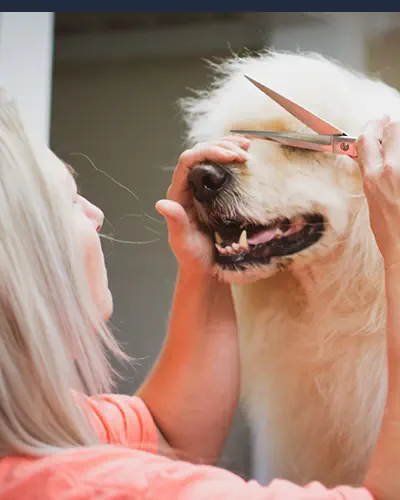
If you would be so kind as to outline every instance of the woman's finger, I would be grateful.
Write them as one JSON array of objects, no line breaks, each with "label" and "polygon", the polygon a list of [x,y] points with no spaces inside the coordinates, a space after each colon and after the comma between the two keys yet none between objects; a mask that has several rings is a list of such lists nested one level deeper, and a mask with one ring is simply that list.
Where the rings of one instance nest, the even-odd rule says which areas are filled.
[{"label": "woman's finger", "polygon": [[218,139],[214,141],[206,141],[197,143],[192,149],[196,150],[201,149],[207,148],[215,146],[222,146],[228,149],[233,149],[241,152],[248,151],[249,147],[250,147],[251,143],[249,139],[243,136],[238,135],[236,136],[225,136]]},{"label": "woman's finger", "polygon": [[187,178],[190,169],[200,163],[207,161],[223,164],[236,162],[243,163],[248,160],[248,155],[245,151],[239,150],[227,149],[213,144],[205,143],[194,148],[186,151],[181,155],[176,168],[174,172],[172,182],[168,194],[168,198],[185,205],[188,193]]},{"label": "woman's finger", "polygon": [[247,138],[243,136],[239,135],[232,135],[224,137],[224,140],[232,142],[236,144],[242,148],[246,150],[248,150],[251,144],[251,141]]},{"label": "woman's finger", "polygon": [[383,134],[384,123],[383,119],[378,121],[372,121],[368,123],[362,135],[357,140],[355,144],[358,156],[357,161],[363,174],[365,175],[371,174],[381,169],[383,165],[382,147],[381,143]]},{"label": "woman's finger", "polygon": [[231,150],[235,152],[240,156],[247,159],[248,155],[247,148],[231,140],[227,139],[223,139],[215,143],[216,146],[224,148],[224,149]]},{"label": "woman's finger", "polygon": [[400,122],[393,122],[385,125],[383,129],[382,143],[383,155],[383,162],[385,170],[389,170],[400,174]]},{"label": "woman's finger", "polygon": [[167,223],[168,229],[169,237],[172,242],[176,242],[178,238],[182,238],[190,231],[190,224],[189,219],[183,207],[177,203],[170,200],[159,200],[156,205],[156,209],[165,219]]}]

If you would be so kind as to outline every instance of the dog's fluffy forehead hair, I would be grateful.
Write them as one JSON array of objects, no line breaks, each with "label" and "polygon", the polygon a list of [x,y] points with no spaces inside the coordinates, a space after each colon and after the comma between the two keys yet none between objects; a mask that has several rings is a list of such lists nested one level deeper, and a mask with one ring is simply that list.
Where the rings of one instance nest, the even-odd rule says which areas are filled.
[{"label": "dog's fluffy forehead hair", "polygon": [[182,100],[180,104],[187,127],[187,138],[190,143],[217,138],[229,134],[230,128],[255,126],[263,127],[263,120],[270,125],[269,119],[277,120],[275,129],[305,130],[304,126],[250,83],[243,75],[248,75],[306,107],[341,128],[350,135],[359,135],[368,121],[381,118],[386,113],[394,120],[400,120],[400,97],[397,91],[383,83],[352,71],[317,54],[311,53],[283,53],[267,51],[257,56],[234,57],[220,64],[212,64],[215,74],[209,89],[197,92],[194,96]]}]

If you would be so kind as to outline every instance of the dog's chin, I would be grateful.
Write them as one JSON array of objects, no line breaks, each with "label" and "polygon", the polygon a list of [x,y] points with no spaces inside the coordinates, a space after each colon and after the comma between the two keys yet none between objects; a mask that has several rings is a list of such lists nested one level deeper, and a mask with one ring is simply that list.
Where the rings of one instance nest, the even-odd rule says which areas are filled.
[{"label": "dog's chin", "polygon": [[302,262],[302,258],[312,253],[313,248],[320,240],[325,232],[326,222],[324,216],[318,213],[304,213],[290,219],[283,217],[278,218],[264,225],[232,220],[227,221],[215,219],[211,227],[214,236],[215,254],[215,264],[214,271],[220,280],[234,284],[244,284],[271,277],[278,271],[287,268],[297,262]]},{"label": "dog's chin", "polygon": [[214,274],[220,281],[231,284],[242,285],[249,284],[261,280],[269,278],[284,268],[288,267],[292,262],[292,260],[283,264],[279,262],[281,259],[275,262],[271,262],[269,265],[248,267],[244,270],[228,270],[215,263]]}]

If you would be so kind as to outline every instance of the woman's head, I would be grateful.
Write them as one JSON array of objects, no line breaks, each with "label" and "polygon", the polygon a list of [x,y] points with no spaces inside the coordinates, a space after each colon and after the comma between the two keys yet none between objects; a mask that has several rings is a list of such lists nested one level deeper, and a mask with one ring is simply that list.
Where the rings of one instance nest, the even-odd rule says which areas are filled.
[{"label": "woman's head", "polygon": [[112,305],[98,232],[103,220],[103,213],[79,195],[69,168],[56,157],[45,145],[28,135],[14,104],[4,92],[0,92],[0,334],[1,338],[0,373],[0,454],[19,453],[35,454],[75,445],[96,443],[96,438],[82,413],[75,404],[71,389],[93,394],[110,389],[111,370],[105,354],[106,348],[121,357],[121,353],[103,321],[111,315]]}]

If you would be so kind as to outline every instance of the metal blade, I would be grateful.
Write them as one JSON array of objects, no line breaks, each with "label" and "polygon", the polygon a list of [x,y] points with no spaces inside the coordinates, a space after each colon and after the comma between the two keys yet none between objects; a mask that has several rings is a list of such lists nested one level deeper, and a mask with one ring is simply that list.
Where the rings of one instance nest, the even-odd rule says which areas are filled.
[{"label": "metal blade", "polygon": [[291,114],[310,128],[319,134],[346,135],[347,134],[332,124],[325,120],[324,120],[305,108],[263,85],[250,77],[245,75],[246,78],[260,90],[267,95]]},{"label": "metal blade", "polygon": [[[273,132],[257,131],[235,130],[231,130],[232,133],[239,133],[246,136],[256,138],[263,140],[267,140],[281,144],[301,149],[326,152],[333,152],[333,147],[332,136],[317,136],[305,134],[296,134]],[[305,136],[305,141],[300,137]]]},{"label": "metal blade", "polygon": [[261,138],[268,139],[284,139],[301,141],[311,143],[318,145],[332,145],[333,141],[333,135],[322,135],[285,132],[272,131],[254,130],[231,130],[230,132],[248,136]]},{"label": "metal blade", "polygon": [[305,150],[309,150],[321,152],[332,152],[332,145],[326,145],[307,142],[299,140],[292,139],[278,138],[273,138],[267,139],[280,144],[288,146]]}]

